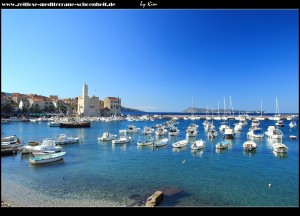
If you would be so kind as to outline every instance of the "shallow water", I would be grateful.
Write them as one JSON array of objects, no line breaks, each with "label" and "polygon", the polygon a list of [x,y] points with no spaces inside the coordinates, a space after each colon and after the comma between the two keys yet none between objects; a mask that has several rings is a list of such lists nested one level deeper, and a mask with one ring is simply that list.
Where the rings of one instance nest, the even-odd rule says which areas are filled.
[{"label": "shallow water", "polygon": [[[137,147],[138,134],[132,134],[134,141],[128,144],[113,144],[96,140],[105,131],[117,134],[119,129],[125,129],[126,125],[133,124],[141,128],[165,122],[157,119],[156,121],[131,122],[124,121],[107,123],[101,122],[92,122],[91,128],[70,129],[66,128],[48,127],[46,123],[16,122],[1,125],[2,137],[15,134],[26,142],[31,141],[40,141],[45,138],[53,138],[62,133],[72,136],[77,136],[81,138],[81,142],[76,144],[61,145],[67,154],[62,161],[41,165],[31,165],[28,160],[30,156],[19,153],[15,156],[6,156],[1,158],[1,174],[2,182],[9,181],[16,182],[39,193],[62,199],[95,200],[100,199],[113,200],[128,204],[135,201],[129,197],[145,196],[157,189],[164,187],[174,187],[183,191],[173,196],[166,196],[161,205],[166,206],[299,206],[299,141],[287,138],[292,134],[299,138],[298,128],[299,124],[297,120],[297,128],[291,130],[288,126],[289,121],[284,121],[285,125],[281,129],[285,136],[282,142],[290,148],[286,155],[275,155],[272,150],[272,141],[266,137],[253,140],[258,144],[255,152],[250,153],[243,150],[242,145],[247,139],[247,133],[251,122],[249,121],[230,143],[230,148],[222,151],[216,151],[215,144],[223,139],[220,133],[216,139],[207,139],[202,125],[203,120],[193,121],[199,125],[199,134],[197,138],[201,138],[206,141],[206,148],[200,151],[192,151],[189,146],[182,149],[173,149],[171,144],[178,140],[185,139],[185,130],[191,121],[179,120],[180,135],[176,137],[171,137],[167,146],[153,149],[152,147]],[[265,120],[260,123],[265,132],[269,125],[274,125],[276,121]],[[214,125],[219,129],[220,121],[214,121]],[[197,139],[191,138],[190,143]],[[229,123],[233,125],[234,120]],[[272,187],[267,186],[271,183]]]}]

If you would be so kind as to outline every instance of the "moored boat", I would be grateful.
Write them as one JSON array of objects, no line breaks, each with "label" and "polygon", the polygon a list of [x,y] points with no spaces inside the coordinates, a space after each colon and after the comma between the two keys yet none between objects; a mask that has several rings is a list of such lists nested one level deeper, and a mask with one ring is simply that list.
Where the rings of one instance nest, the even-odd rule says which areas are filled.
[{"label": "moored boat", "polygon": [[117,135],[109,133],[110,132],[104,132],[102,136],[103,137],[98,137],[98,140],[101,141],[110,141],[116,139]]},{"label": "moored boat", "polygon": [[288,147],[282,143],[274,143],[276,144],[272,144],[274,145],[272,146],[274,151],[278,153],[287,153],[288,149]]},{"label": "moored boat", "polygon": [[43,155],[35,156],[29,159],[30,163],[33,164],[41,164],[53,162],[61,160],[66,153],[67,152],[59,152],[55,153],[52,153]]},{"label": "moored boat", "polygon": [[216,149],[223,149],[228,148],[229,144],[229,142],[227,141],[222,141],[216,144]]},{"label": "moored boat", "polygon": [[205,140],[204,142],[201,138],[200,140],[198,140],[192,143],[191,148],[193,150],[198,150],[203,148],[207,145],[205,145]]},{"label": "moored boat", "polygon": [[187,146],[188,140],[184,139],[186,140],[181,140],[172,144],[173,147],[176,148],[182,148]]},{"label": "moored boat", "polygon": [[153,146],[155,147],[159,147],[167,145],[168,139],[169,138],[162,138],[164,139],[155,140]]},{"label": "moored boat", "polygon": [[256,149],[257,145],[255,142],[249,140],[243,143],[243,148],[248,151],[252,151],[252,150]]}]

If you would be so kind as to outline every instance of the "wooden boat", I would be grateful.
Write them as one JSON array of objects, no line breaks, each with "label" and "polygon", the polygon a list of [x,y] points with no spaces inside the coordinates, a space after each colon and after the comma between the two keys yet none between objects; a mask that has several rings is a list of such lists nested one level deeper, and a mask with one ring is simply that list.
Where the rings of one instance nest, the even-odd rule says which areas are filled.
[{"label": "wooden boat", "polygon": [[53,162],[63,159],[63,156],[67,153],[65,152],[60,152],[56,153],[53,153],[37,156],[30,158],[29,160],[31,164],[40,164]]}]

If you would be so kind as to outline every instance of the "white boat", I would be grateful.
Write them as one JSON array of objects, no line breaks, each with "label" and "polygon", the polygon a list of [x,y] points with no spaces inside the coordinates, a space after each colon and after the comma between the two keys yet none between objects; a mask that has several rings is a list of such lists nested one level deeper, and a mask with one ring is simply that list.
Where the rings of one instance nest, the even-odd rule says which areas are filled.
[{"label": "white boat", "polygon": [[200,140],[198,140],[192,143],[191,148],[193,150],[198,150],[204,148],[206,146],[205,141],[204,142],[201,138]]},{"label": "white boat", "polygon": [[229,127],[227,124],[227,122],[221,122],[221,124],[219,128],[220,131],[225,131],[226,128],[230,128]]},{"label": "white boat", "polygon": [[258,127],[260,123],[259,120],[255,119],[253,119],[251,123],[251,127]]},{"label": "white boat", "polygon": [[261,102],[261,112],[260,116],[255,118],[255,120],[260,120],[258,121],[262,120],[265,120],[265,117],[262,116],[262,100]]},{"label": "white boat", "polygon": [[131,125],[127,125],[127,129],[119,130],[120,133],[124,132],[131,133],[135,133],[139,132],[140,128],[135,127],[137,126]]},{"label": "white boat", "polygon": [[61,134],[57,136],[58,138],[58,144],[67,144],[74,143],[78,143],[80,139],[79,137],[67,137],[66,134]]},{"label": "white boat", "polygon": [[30,142],[29,145],[23,146],[22,151],[22,153],[30,153],[47,151],[51,151],[60,152],[62,148],[61,147],[57,145],[57,141],[55,141],[51,139],[44,139],[41,143],[35,142]]},{"label": "white boat", "polygon": [[207,135],[209,139],[210,138],[214,138],[218,136],[218,132],[214,129],[210,130],[209,130]]},{"label": "white boat", "polygon": [[171,127],[169,132],[169,136],[177,136],[179,133],[179,129],[178,128],[173,126],[174,127]]},{"label": "white boat", "polygon": [[174,143],[171,145],[175,148],[182,148],[187,146],[188,140],[184,139],[186,140],[182,140]]},{"label": "white boat", "polygon": [[255,142],[249,140],[243,143],[243,148],[246,150],[250,151],[256,149],[257,145]]},{"label": "white boat", "polygon": [[283,138],[283,134],[281,130],[276,128],[273,126],[269,126],[267,132],[266,130],[265,134],[268,138],[277,139],[281,139]]},{"label": "white boat", "polygon": [[155,140],[153,146],[155,147],[159,147],[167,145],[168,139],[169,138],[162,138],[164,139]]},{"label": "white boat", "polygon": [[288,151],[288,147],[282,143],[277,143],[273,144],[273,150],[278,153],[286,153]]},{"label": "white boat", "polygon": [[274,124],[279,127],[283,127],[284,125],[283,120],[279,120]]},{"label": "white boat", "polygon": [[235,137],[235,133],[233,129],[229,127],[227,129],[226,127],[223,135],[225,139],[231,139]]},{"label": "white boat", "polygon": [[117,135],[109,133],[110,132],[104,132],[102,136],[103,137],[98,137],[98,141],[110,141],[116,139]]},{"label": "white boat", "polygon": [[12,135],[12,136],[1,137],[1,142],[13,141],[16,137],[16,135]]},{"label": "white boat", "polygon": [[193,123],[189,126],[188,127],[186,131],[186,136],[189,137],[194,137],[198,135],[198,131],[197,128],[198,130],[198,125],[197,125]]},{"label": "white boat", "polygon": [[239,123],[234,123],[234,131],[241,131],[242,130],[242,126],[243,126],[241,122],[237,122]]},{"label": "white boat", "polygon": [[292,139],[297,139],[297,136],[293,135],[290,135],[289,138]]},{"label": "white boat", "polygon": [[33,152],[31,153],[35,156],[43,156],[44,155],[56,153],[56,151],[50,150],[46,150],[46,151],[37,152]]},{"label": "white boat", "polygon": [[290,129],[291,128],[295,128],[297,125],[295,121],[291,121],[289,124]]},{"label": "white boat", "polygon": [[58,153],[53,153],[37,156],[30,158],[29,160],[31,164],[40,164],[53,162],[61,160],[66,153],[67,152],[56,152]]},{"label": "white boat", "polygon": [[132,138],[125,135],[121,136],[117,139],[113,140],[112,139],[112,144],[123,144],[128,143],[132,141]]},{"label": "white boat", "polygon": [[227,141],[222,141],[216,144],[216,149],[223,149],[228,148],[229,144],[229,142]]},{"label": "white boat", "polygon": [[137,145],[139,146],[143,146],[152,145],[154,144],[154,140],[150,135],[148,138],[141,140],[140,139],[137,141]]},{"label": "white boat", "polygon": [[145,126],[142,132],[143,135],[148,135],[153,133],[154,131],[154,129],[149,127]]},{"label": "white boat", "polygon": [[247,132],[247,136],[254,138],[260,138],[264,137],[264,133],[262,132],[262,128],[258,128],[257,127],[253,128],[250,128],[248,134]]},{"label": "white boat", "polygon": [[51,121],[46,124],[50,127],[60,127],[60,122],[56,121]]},{"label": "white boat", "polygon": [[167,130],[162,127],[161,127],[157,128],[157,130],[155,132],[156,136],[161,136],[166,134],[167,132]]},{"label": "white boat", "polygon": [[[20,139],[15,136],[11,136],[13,137],[8,137],[5,139],[10,141],[1,141],[1,149],[14,148],[20,147],[24,145],[23,144]],[[10,138],[15,137],[12,139]]]},{"label": "white boat", "polygon": [[269,120],[275,120],[276,121],[281,120],[281,117],[279,111],[279,107],[277,97],[276,98],[276,104],[275,115],[273,117],[269,117]]}]

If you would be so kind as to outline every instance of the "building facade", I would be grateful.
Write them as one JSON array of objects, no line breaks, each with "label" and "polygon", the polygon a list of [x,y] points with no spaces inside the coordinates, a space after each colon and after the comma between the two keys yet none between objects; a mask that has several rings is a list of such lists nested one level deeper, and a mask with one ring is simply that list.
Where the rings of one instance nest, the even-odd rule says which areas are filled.
[{"label": "building facade", "polygon": [[99,101],[99,97],[93,96],[94,97],[89,97],[88,94],[88,87],[85,83],[83,86],[82,94],[83,95],[78,97],[78,107],[77,111],[78,115],[83,116],[100,116],[100,112],[99,108],[100,104]]},{"label": "building facade", "polygon": [[104,108],[106,108],[110,109],[110,114],[113,115],[120,115],[121,113],[121,100],[118,96],[117,98],[115,97],[106,97],[104,101]]}]

